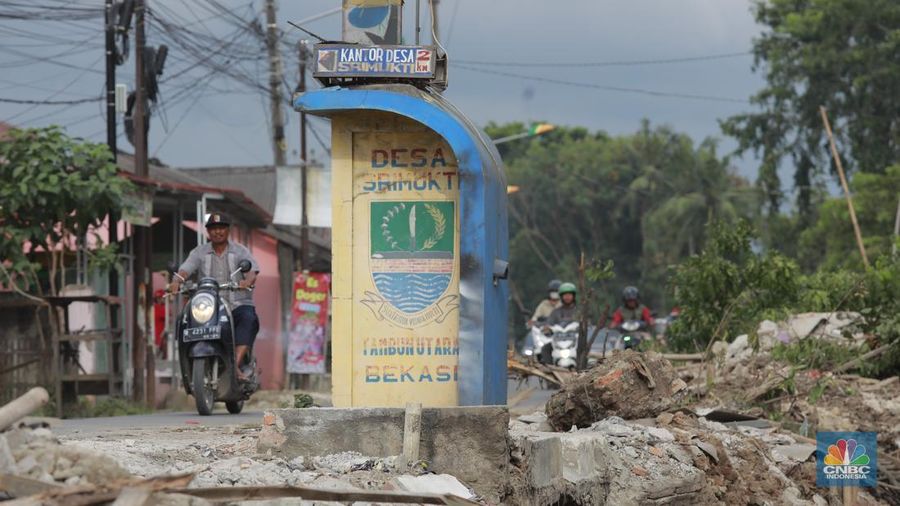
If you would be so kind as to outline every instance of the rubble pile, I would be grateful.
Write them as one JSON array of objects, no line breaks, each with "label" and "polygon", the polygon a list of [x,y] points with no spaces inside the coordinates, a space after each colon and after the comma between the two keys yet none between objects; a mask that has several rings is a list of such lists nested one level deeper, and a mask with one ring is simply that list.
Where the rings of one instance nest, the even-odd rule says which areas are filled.
[{"label": "rubble pile", "polygon": [[12,429],[0,434],[0,474],[14,475],[53,484],[77,485],[84,484],[92,484],[96,485],[130,477],[129,473],[114,460],[102,454],[82,449],[60,445],[49,429],[44,427],[32,428],[26,427]]},{"label": "rubble pile", "polygon": [[584,428],[601,419],[611,416],[619,416],[626,419],[652,417],[674,406],[683,395],[686,384],[677,375],[670,362],[657,353],[639,353],[632,350],[612,354],[597,366],[577,376],[564,384],[560,391],[553,395],[547,403],[546,410],[549,424],[557,430],[567,430],[573,426]]},{"label": "rubble pile", "polygon": [[[814,505],[841,504],[838,492],[815,490],[815,447],[771,428],[763,429],[747,426],[729,426],[681,411],[662,413],[655,418],[629,421],[614,416],[600,420],[589,427],[562,432],[552,432],[546,416],[539,412],[511,422],[513,478],[512,495],[506,503],[526,505],[561,504],[713,504],[758,505],[771,504]],[[857,500],[859,505],[886,504],[862,492]]]}]

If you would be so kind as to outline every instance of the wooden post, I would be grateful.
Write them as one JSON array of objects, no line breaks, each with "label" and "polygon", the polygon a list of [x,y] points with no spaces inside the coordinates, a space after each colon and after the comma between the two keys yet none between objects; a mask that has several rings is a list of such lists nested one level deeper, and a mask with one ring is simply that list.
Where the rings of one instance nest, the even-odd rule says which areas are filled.
[{"label": "wooden post", "polygon": [[406,405],[403,441],[401,468],[411,465],[419,460],[419,453],[421,433],[422,403],[409,403]]},{"label": "wooden post", "polygon": [[820,105],[820,112],[829,140],[831,151],[837,167],[841,184],[846,198],[857,244],[866,269],[870,269],[870,264],[863,244],[860,230],[848,185],[839,155],[837,151],[831,128],[828,119],[826,109]]}]

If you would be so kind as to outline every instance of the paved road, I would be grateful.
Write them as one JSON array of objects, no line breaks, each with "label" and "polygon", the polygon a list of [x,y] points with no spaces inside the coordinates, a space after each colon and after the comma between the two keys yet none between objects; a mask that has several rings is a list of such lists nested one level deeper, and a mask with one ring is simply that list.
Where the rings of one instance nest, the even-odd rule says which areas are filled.
[{"label": "paved road", "polygon": [[[251,424],[257,425],[261,423],[263,412],[259,410],[246,411],[238,415],[228,414],[223,404],[218,403],[214,415],[205,417],[193,412],[161,412],[152,414],[84,419],[70,419],[62,420],[59,426],[53,427],[54,433],[62,436],[99,434],[126,429],[140,429],[194,427],[216,427]],[[532,378],[520,385],[515,381],[510,380],[508,384],[508,398],[515,403],[509,408],[512,416],[525,415],[541,409],[555,390],[542,390],[536,379]]]},{"label": "paved road", "polygon": [[223,405],[210,416],[200,416],[195,412],[184,412],[174,413],[166,412],[141,415],[80,419],[63,419],[60,425],[52,429],[56,435],[95,434],[131,428],[136,429],[168,428],[181,427],[215,427],[250,424],[262,424],[263,411],[246,411],[238,415],[228,414]]}]

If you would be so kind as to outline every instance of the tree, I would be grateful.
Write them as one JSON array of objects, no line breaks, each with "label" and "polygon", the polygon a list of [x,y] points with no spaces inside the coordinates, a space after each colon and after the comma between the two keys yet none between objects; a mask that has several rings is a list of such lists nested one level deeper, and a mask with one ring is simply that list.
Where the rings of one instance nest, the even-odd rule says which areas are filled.
[{"label": "tree", "polygon": [[[864,267],[854,239],[846,201],[843,197],[835,197],[827,200],[818,208],[814,222],[799,234],[798,259],[802,267],[809,272],[817,269],[834,270],[844,268],[860,270]],[[872,258],[891,255],[894,242],[893,232],[900,193],[900,165],[893,165],[882,174],[856,173],[851,182],[855,207],[867,254]]]},{"label": "tree", "polygon": [[[696,146],[690,138],[667,127],[652,127],[646,120],[636,134],[614,137],[580,128],[561,127],[543,136],[503,144],[508,183],[520,187],[509,199],[510,229],[511,284],[513,301],[521,309],[529,309],[544,292],[546,284],[552,278],[576,281],[581,251],[589,258],[601,258],[613,261],[617,281],[622,286],[631,284],[641,286],[646,302],[654,308],[664,305],[668,267],[691,252],[691,244],[699,251],[705,240],[704,224],[713,219],[728,221],[749,215],[751,206],[744,203],[750,190],[747,182],[734,175],[725,159],[719,156],[711,140]],[[595,321],[600,308],[618,302],[618,287],[604,286],[610,292],[597,292],[590,318]],[[521,131],[522,126],[489,126],[488,133],[493,137]],[[671,209],[680,209],[679,214],[668,214]]]},{"label": "tree", "polygon": [[797,191],[797,207],[804,225],[810,223],[813,212],[812,199],[818,176],[826,166],[832,167],[818,108],[825,105],[835,129],[836,140],[846,169],[880,173],[900,158],[900,3],[895,0],[755,0],[754,9],[755,19],[767,29],[754,43],[755,69],[765,73],[767,86],[750,99],[761,112],[736,115],[722,122],[724,132],[738,139],[740,152],[753,151],[762,159],[758,182],[770,215],[778,214],[782,199],[778,168],[786,160],[795,165],[794,184]]},{"label": "tree", "polygon": [[[44,266],[48,267],[47,280],[51,293],[56,294],[60,285],[65,283],[66,256],[73,248],[87,245],[93,227],[98,227],[109,212],[121,210],[125,193],[133,190],[133,184],[118,175],[106,146],[69,138],[58,126],[41,129],[10,130],[6,139],[0,142],[0,258],[4,258],[2,282],[12,284],[24,292],[33,289],[42,291],[37,272]],[[94,261],[110,259],[114,246],[104,248],[99,246],[93,250],[83,249]]]}]

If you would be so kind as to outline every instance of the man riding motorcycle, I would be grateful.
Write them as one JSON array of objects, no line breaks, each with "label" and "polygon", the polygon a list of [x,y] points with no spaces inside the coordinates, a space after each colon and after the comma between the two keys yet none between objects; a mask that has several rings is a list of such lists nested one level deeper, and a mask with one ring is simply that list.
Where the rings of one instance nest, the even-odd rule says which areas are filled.
[{"label": "man riding motorcycle", "polygon": [[542,300],[535,310],[534,313],[527,323],[529,327],[533,325],[537,322],[543,322],[549,317],[553,310],[557,308],[560,304],[560,296],[558,291],[561,285],[561,281],[557,280],[551,280],[547,286],[548,294],[546,299]]},{"label": "man riding motorcycle", "polygon": [[623,290],[622,295],[623,305],[616,309],[610,327],[617,328],[627,321],[642,321],[642,331],[653,327],[653,319],[650,311],[647,307],[640,303],[639,292],[637,288],[633,286],[628,286]]},{"label": "man riding motorcycle", "polygon": [[575,321],[578,319],[576,298],[577,292],[575,284],[568,282],[560,284],[559,293],[561,301],[561,305],[554,309],[547,320],[546,325],[557,325]]},{"label": "man riding motorcycle", "polygon": [[[171,293],[177,293],[181,284],[194,273],[199,272],[199,278],[210,277],[214,278],[220,283],[231,282],[230,275],[241,260],[247,259],[251,265],[250,271],[243,274],[239,284],[240,288],[245,289],[253,286],[260,270],[258,263],[246,247],[238,243],[229,241],[230,221],[224,214],[212,213],[205,224],[209,237],[209,242],[198,246],[191,251],[188,257],[175,274],[169,288]],[[228,298],[234,325],[235,359],[238,380],[247,380],[248,374],[242,370],[243,362],[259,331],[259,322],[252,297],[252,292],[245,290],[227,292],[223,296]]]}]

